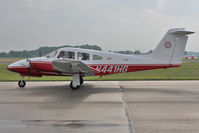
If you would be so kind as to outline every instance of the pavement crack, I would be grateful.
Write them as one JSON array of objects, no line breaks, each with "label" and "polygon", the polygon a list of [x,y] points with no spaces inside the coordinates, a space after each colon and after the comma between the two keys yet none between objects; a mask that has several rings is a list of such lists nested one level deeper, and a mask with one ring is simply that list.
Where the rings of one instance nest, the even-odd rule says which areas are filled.
[{"label": "pavement crack", "polygon": [[118,85],[120,89],[121,94],[121,98],[123,106],[123,107],[125,114],[126,117],[128,121],[129,132],[132,133],[134,133],[133,124],[129,111],[127,103],[125,102],[124,95],[124,91],[120,84],[120,82],[118,82]]}]

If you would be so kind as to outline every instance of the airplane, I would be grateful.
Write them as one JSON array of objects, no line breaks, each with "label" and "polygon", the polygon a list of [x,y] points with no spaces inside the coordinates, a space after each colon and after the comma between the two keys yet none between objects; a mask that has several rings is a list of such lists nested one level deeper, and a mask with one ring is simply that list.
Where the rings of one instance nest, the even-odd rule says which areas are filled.
[{"label": "airplane", "polygon": [[180,67],[184,56],[184,50],[189,36],[186,36],[195,32],[187,31],[186,32],[185,28],[177,28],[173,29],[170,29],[164,36],[155,49],[151,54],[135,55],[127,55],[115,53],[98,51],[94,50],[90,50],[77,48],[61,48],[52,52],[46,56],[42,57],[33,58],[25,59],[15,62],[11,64],[7,67],[8,70],[19,73],[21,78],[18,82],[19,87],[25,87],[26,83],[23,76],[29,76],[42,77],[43,75],[52,76],[72,76],[73,78],[70,84],[71,89],[77,89],[84,83],[83,77],[88,76],[97,76],[95,75],[101,76],[105,75],[123,73],[130,72],[147,70],[156,69],[164,69],[174,67]]}]

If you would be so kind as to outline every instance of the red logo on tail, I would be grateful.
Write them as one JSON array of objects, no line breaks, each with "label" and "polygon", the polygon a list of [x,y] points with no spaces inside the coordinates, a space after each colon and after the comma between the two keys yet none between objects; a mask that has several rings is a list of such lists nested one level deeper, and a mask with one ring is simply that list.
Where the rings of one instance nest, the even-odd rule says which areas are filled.
[{"label": "red logo on tail", "polygon": [[172,45],[171,42],[167,41],[167,43],[166,41],[164,45],[166,49],[167,47],[168,49],[171,48]]}]

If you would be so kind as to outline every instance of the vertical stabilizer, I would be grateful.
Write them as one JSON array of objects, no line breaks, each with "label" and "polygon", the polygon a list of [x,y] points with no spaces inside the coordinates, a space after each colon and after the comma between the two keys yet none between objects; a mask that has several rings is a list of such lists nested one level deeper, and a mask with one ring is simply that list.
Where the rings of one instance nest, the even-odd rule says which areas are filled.
[{"label": "vertical stabilizer", "polygon": [[153,57],[156,59],[163,61],[167,64],[181,64],[183,56],[184,56],[184,52],[188,38],[188,36],[186,36],[195,32],[185,31],[185,29],[183,28],[179,28],[177,29],[171,29],[167,32],[158,45],[155,49],[153,53]]}]

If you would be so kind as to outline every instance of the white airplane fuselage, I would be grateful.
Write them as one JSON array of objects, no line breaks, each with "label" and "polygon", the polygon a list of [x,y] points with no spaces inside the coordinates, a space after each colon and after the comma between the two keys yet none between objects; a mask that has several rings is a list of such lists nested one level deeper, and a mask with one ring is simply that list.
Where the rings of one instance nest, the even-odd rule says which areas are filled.
[{"label": "white airplane fuselage", "polygon": [[105,75],[138,71],[156,69],[173,67],[177,67],[181,66],[181,64],[184,54],[185,47],[188,39],[188,35],[194,33],[189,31],[185,31],[185,29],[180,28],[178,29],[172,29],[167,32],[155,49],[151,54],[141,55],[127,55],[114,53],[91,50],[76,48],[62,48],[55,51],[44,57],[32,58],[21,60],[13,63],[8,66],[8,70],[13,71],[19,73],[22,77],[27,76],[36,76],[41,77],[42,75],[63,76],[73,76],[73,86],[77,86],[80,85],[79,77],[99,75]]},{"label": "white airplane fuselage", "polygon": [[[104,75],[121,73],[137,71],[146,70],[156,69],[172,67],[177,67],[181,65],[182,64],[169,64],[166,62],[159,60],[154,59],[150,56],[146,55],[127,55],[112,53],[90,50],[75,48],[63,48],[58,51],[58,54],[60,50],[69,51],[73,51],[77,55],[78,52],[85,52],[90,54],[91,57],[94,53],[95,54],[102,56],[102,60],[91,60],[93,59],[87,60],[82,60],[82,62],[89,66],[89,67],[94,68],[95,72],[94,75]],[[56,76],[67,75],[58,71],[54,68],[52,62],[57,59],[57,57],[51,58],[43,57],[39,57],[37,58],[29,58],[28,61],[25,59],[14,63],[8,66],[8,70],[14,71],[20,73],[20,75],[24,76],[28,76],[29,60],[31,61],[30,66],[31,64],[31,75],[29,76],[36,76],[49,75]],[[68,75],[72,75],[74,73],[69,73]],[[59,59],[64,61],[64,58]]]}]

